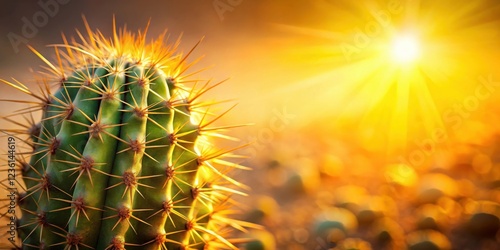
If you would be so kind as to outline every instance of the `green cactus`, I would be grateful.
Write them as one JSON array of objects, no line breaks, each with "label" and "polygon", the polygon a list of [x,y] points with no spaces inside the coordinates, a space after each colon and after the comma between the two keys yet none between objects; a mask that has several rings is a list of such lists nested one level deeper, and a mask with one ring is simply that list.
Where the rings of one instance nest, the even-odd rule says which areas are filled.
[{"label": "green cactus", "polygon": [[[210,143],[209,136],[230,127],[214,127],[210,125],[221,116],[215,116],[207,110],[211,103],[200,102],[199,97],[214,86],[207,83],[202,87],[188,87],[183,84],[189,81],[186,71],[192,64],[185,62],[192,50],[184,56],[176,51],[180,41],[166,45],[164,35],[148,44],[145,31],[134,34],[125,29],[117,31],[113,22],[114,33],[112,39],[107,39],[99,31],[93,32],[86,23],[87,39],[79,33],[81,41],[63,39],[63,44],[54,46],[57,60],[52,63],[30,47],[48,66],[49,75],[39,80],[41,93],[37,94],[18,81],[1,80],[6,84],[38,100],[37,102],[26,101],[30,106],[4,119],[16,123],[20,116],[36,116],[38,110],[43,112],[40,123],[31,122],[16,136],[31,147],[30,158],[17,157],[25,185],[19,191],[18,203],[23,214],[18,220],[18,229],[23,249],[206,249],[237,248],[226,236],[231,228],[240,228],[248,224],[227,217],[234,211],[228,208],[232,204],[231,195],[240,193],[241,184],[226,175],[231,169],[243,167],[222,158],[231,156],[232,150],[218,150]],[[53,82],[58,86],[57,92],[50,91]],[[19,130],[4,129],[11,133]]]}]

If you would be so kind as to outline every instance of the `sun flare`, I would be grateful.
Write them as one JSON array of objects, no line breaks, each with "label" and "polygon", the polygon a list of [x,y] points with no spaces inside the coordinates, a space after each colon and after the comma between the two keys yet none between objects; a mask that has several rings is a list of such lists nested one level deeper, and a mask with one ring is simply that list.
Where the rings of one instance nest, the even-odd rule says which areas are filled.
[{"label": "sun flare", "polygon": [[[449,15],[449,7],[457,4],[450,0],[436,1],[320,1],[311,7],[317,17],[312,21],[298,20],[272,23],[273,32],[286,35],[286,39],[274,37],[269,42],[270,46],[284,46],[286,52],[276,50],[277,63],[269,65],[283,65],[285,75],[272,80],[276,82],[287,82],[287,88],[279,88],[267,94],[273,98],[284,96],[302,100],[306,95],[308,106],[301,102],[295,102],[294,111],[312,119],[324,121],[324,126],[332,130],[349,129],[357,140],[368,148],[377,145],[379,151],[386,151],[388,155],[404,155],[416,148],[422,140],[433,137],[435,131],[444,131],[451,136],[461,136],[459,126],[487,114],[486,108],[494,107],[493,91],[468,113],[459,112],[459,108],[467,104],[468,100],[476,100],[474,92],[478,85],[482,86],[485,78],[498,71],[498,64],[500,33],[496,32],[500,24],[500,6],[491,7],[491,12],[479,11],[493,0],[480,0],[457,6],[457,10],[454,15]],[[446,140],[439,145],[444,148],[452,140]],[[332,15],[332,11],[348,8],[346,12],[338,11]],[[315,112],[310,112],[312,106]]]},{"label": "sun flare", "polygon": [[420,46],[418,40],[414,36],[410,35],[405,35],[403,36],[396,37],[393,42],[392,47],[392,58],[395,62],[400,63],[405,63],[405,64],[409,63],[414,62],[419,58],[420,54]]}]

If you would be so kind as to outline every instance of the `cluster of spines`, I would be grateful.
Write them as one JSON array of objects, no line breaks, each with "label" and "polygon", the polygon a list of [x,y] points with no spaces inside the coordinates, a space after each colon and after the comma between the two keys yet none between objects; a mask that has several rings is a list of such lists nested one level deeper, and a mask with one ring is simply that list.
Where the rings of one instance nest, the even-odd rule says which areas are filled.
[{"label": "cluster of spines", "polygon": [[[221,116],[208,120],[210,103],[199,102],[198,98],[215,85],[206,84],[200,88],[188,88],[183,85],[187,76],[183,74],[190,65],[184,61],[190,53],[183,57],[174,53],[179,43],[164,47],[164,35],[150,44],[146,43],[145,32],[135,36],[126,30],[114,31],[112,39],[106,39],[99,31],[93,33],[87,25],[88,39],[78,32],[82,42],[69,41],[63,36],[64,44],[55,45],[56,66],[32,49],[47,65],[46,75],[41,80],[40,94],[36,94],[20,82],[1,80],[6,84],[39,100],[35,102],[25,101],[30,106],[15,115],[28,116],[28,126],[17,122],[18,116],[9,116],[4,119],[25,128],[5,131],[25,142],[32,154],[28,162],[22,153],[18,159],[19,170],[23,173],[24,184],[18,198],[23,213],[18,225],[23,248],[42,248],[56,246],[67,249],[167,249],[236,248],[231,241],[223,237],[227,232],[226,226],[240,229],[251,224],[231,219],[231,194],[243,194],[235,189],[243,186],[225,174],[234,168],[246,168],[220,158],[231,157],[233,150],[216,151],[206,138],[211,134],[224,137],[217,132],[230,127],[208,127]],[[32,113],[42,110],[42,120],[38,123],[34,122]],[[49,81],[55,81],[59,87],[55,94],[50,91]]]}]

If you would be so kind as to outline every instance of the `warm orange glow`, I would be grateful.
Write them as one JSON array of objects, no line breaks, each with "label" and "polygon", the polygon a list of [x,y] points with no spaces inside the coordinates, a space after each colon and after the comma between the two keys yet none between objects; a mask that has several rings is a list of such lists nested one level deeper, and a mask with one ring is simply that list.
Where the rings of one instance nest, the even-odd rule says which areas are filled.
[{"label": "warm orange glow", "polygon": [[[239,152],[224,154],[225,160],[208,160],[222,171],[216,174],[210,165],[199,167],[195,184],[208,183],[206,193],[214,199],[224,199],[216,193],[223,191],[235,194],[235,207],[242,207],[241,219],[262,225],[265,230],[243,230],[239,238],[260,239],[256,248],[277,249],[412,249],[431,247],[442,249],[496,249],[500,237],[500,170],[500,0],[456,0],[380,0],[264,1],[211,0],[195,5],[184,3],[190,1],[172,1],[170,8],[151,8],[147,11],[126,11],[135,15],[125,22],[135,25],[137,15],[170,9],[169,15],[154,15],[154,20],[165,17],[165,26],[183,33],[188,45],[195,44],[202,35],[206,37],[190,58],[206,57],[198,63],[207,71],[186,72],[195,78],[179,79],[187,87],[203,85],[207,79],[230,79],[219,88],[209,89],[212,100],[234,100],[239,104],[231,109],[225,101],[218,102],[205,113],[192,113],[192,123],[208,124],[221,130],[203,130],[194,148],[194,154],[213,156],[222,152],[209,147],[215,140],[232,147],[234,142],[249,146],[236,148]],[[134,52],[123,56],[141,56],[141,44],[132,42],[143,37],[133,37],[125,31],[123,48]],[[156,46],[144,48],[157,56],[141,58],[146,62],[161,61],[163,52]],[[91,52],[111,45],[114,41],[102,40],[98,31]],[[217,127],[220,120],[227,124],[248,124],[226,135],[221,133],[230,127]],[[232,168],[237,169],[234,178],[243,180],[241,186],[222,176]],[[195,92],[183,92],[184,96],[197,101],[196,105],[204,107],[205,103],[198,100]],[[14,80],[7,79],[6,84],[25,92]],[[238,247],[252,249],[245,242],[230,242]],[[154,33],[161,33],[163,23],[150,29]],[[211,116],[222,110],[231,110],[223,117]],[[178,75],[180,69],[166,68],[170,75]],[[55,63],[48,68],[55,73],[61,70]],[[247,197],[226,184],[244,189]],[[229,225],[232,221],[217,218],[217,223]],[[253,171],[238,171],[244,166],[250,166]],[[202,209],[218,211],[216,207],[207,206]],[[34,38],[29,43],[40,50]],[[180,47],[180,51],[189,51],[190,47]],[[214,234],[203,233],[206,240]],[[189,210],[178,204],[179,210]],[[49,27],[40,30],[41,35]]]}]

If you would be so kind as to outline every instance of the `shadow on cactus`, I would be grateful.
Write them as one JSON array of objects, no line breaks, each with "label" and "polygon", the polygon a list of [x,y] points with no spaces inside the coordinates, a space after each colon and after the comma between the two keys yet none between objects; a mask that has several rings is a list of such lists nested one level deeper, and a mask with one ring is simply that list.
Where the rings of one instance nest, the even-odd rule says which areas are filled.
[{"label": "shadow on cactus", "polygon": [[[117,30],[113,22],[113,36],[109,40],[100,32],[91,30],[86,22],[87,38],[79,33],[81,41],[63,39],[64,44],[54,45],[56,61],[51,62],[30,47],[46,64],[46,71],[38,81],[41,91],[35,92],[16,80],[2,82],[33,98],[37,101],[10,100],[23,103],[28,106],[4,118],[14,124],[24,126],[25,130],[11,129],[4,130],[27,145],[28,154],[18,154],[17,161],[25,183],[19,186],[18,202],[23,214],[18,220],[19,247],[29,249],[237,249],[236,245],[244,240],[227,238],[233,228],[241,230],[252,224],[229,218],[234,213],[232,195],[239,194],[244,186],[227,175],[232,169],[247,169],[226,159],[236,157],[232,152],[236,149],[224,150],[214,147],[209,138],[213,136],[223,136],[218,133],[231,127],[215,127],[214,122],[222,116],[210,113],[209,107],[215,103],[202,102],[199,97],[218,84],[203,83],[201,87],[197,87],[198,80],[187,80],[192,74],[184,73],[194,63],[188,63],[186,59],[192,51],[184,55],[176,51],[180,40],[170,44],[165,43],[165,34],[148,44],[146,40],[146,31],[133,34],[125,29]],[[41,122],[33,122],[41,112]],[[30,124],[19,124],[25,118]],[[52,85],[57,85],[57,91],[52,91]]]}]

